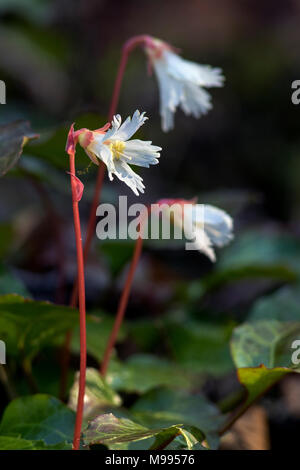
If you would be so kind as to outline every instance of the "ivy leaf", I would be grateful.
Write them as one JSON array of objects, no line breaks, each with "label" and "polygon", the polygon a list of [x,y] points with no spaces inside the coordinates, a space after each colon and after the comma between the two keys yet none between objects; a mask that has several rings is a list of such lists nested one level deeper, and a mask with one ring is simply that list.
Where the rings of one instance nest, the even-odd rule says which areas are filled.
[{"label": "ivy leaf", "polygon": [[57,342],[58,337],[78,323],[78,313],[72,308],[55,305],[48,302],[40,302],[29,299],[13,294],[0,296],[0,338],[5,342],[10,355],[31,358],[44,346]]},{"label": "ivy leaf", "polygon": [[5,410],[0,426],[0,436],[9,437],[19,437],[26,440],[35,441],[41,441],[48,445],[55,445],[61,443],[68,443],[72,442],[75,419],[75,415],[73,411],[68,408],[57,399],[48,395],[38,394],[37,395],[18,398],[12,401]]},{"label": "ivy leaf", "polygon": [[31,131],[29,123],[25,121],[19,121],[6,125],[0,126],[0,176],[2,176],[8,172],[11,168],[15,166],[19,159],[22,153],[24,145],[30,140],[37,138],[39,136]]},{"label": "ivy leaf", "polygon": [[[151,446],[151,450],[157,450],[162,449],[170,443],[176,436],[181,434],[184,438],[184,427],[180,425],[176,425],[165,428],[150,429],[145,427],[126,418],[117,418],[112,413],[100,415],[90,422],[87,428],[83,433],[84,444],[89,445],[102,444],[112,449],[122,449],[127,448],[129,444],[135,442],[152,438],[156,438],[154,442]],[[197,430],[198,439],[199,438],[203,439],[204,437],[201,431]],[[187,446],[190,446],[190,440],[187,440]]]},{"label": "ivy leaf", "polygon": [[[84,403],[84,417],[90,417],[96,415],[108,408],[121,406],[121,398],[107,383],[100,374],[98,370],[91,368],[87,368],[86,373],[86,383]],[[78,394],[79,374],[78,372],[75,377],[75,380],[70,392],[69,405],[73,410],[76,410]]]}]

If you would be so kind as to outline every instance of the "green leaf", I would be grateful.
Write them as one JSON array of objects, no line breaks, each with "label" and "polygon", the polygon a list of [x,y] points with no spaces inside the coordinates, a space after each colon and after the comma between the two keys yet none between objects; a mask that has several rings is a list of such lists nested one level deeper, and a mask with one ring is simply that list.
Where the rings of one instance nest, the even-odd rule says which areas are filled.
[{"label": "green leaf", "polygon": [[[149,429],[128,419],[115,417],[112,413],[99,416],[89,423],[88,427],[83,433],[84,444],[87,445],[101,444],[105,445],[111,449],[122,449],[127,448],[128,444],[138,441],[149,439],[155,437],[155,442],[151,445],[151,449],[154,450],[162,449],[173,439],[180,434],[184,435],[183,432],[183,427],[179,425],[172,426],[168,428]],[[198,435],[203,439],[201,432],[197,430]],[[190,440],[188,440],[186,445],[190,445]]]},{"label": "green leaf", "polygon": [[0,436],[0,450],[71,450],[73,445],[65,443],[60,443],[55,445],[49,446],[45,445],[43,441],[37,441],[27,440],[17,437],[4,436]]},{"label": "green leaf", "polygon": [[293,323],[287,322],[271,321],[263,320],[255,323],[244,324],[236,328],[233,333],[231,345],[232,356],[237,368],[246,367],[256,367],[262,364],[266,367],[270,368],[279,367],[285,367],[292,368],[296,367],[292,363],[292,350],[291,346],[294,340],[300,337],[300,322]]},{"label": "green leaf", "polygon": [[233,282],[239,282],[246,279],[268,279],[276,281],[288,282],[292,282],[296,281],[298,277],[294,270],[286,266],[275,265],[273,266],[256,266],[258,265],[251,266],[229,267],[227,269],[217,270],[200,281],[198,281],[199,289],[199,293],[203,296],[203,290],[205,292],[219,288],[224,285]]},{"label": "green leaf", "polygon": [[299,276],[300,272],[300,245],[299,240],[288,235],[261,232],[257,231],[252,231],[240,235],[236,242],[225,249],[219,259],[218,266],[218,270],[227,270],[240,269],[248,267],[271,267],[274,269],[284,268],[293,272]]},{"label": "green leaf", "polygon": [[109,264],[110,270],[113,276],[117,276],[124,267],[130,260],[132,257],[134,246],[134,242],[131,240],[102,240],[99,248],[101,252],[107,260]]},{"label": "green leaf", "polygon": [[[113,316],[110,316],[102,312],[96,311],[87,316],[87,322],[86,326],[87,332],[87,352],[93,357],[99,361],[102,360],[105,348],[107,344],[108,339],[111,332],[114,320]],[[80,352],[80,344],[79,325],[77,324],[72,337],[72,345],[71,345],[73,352],[78,353]],[[123,323],[118,335],[118,340],[122,340],[124,337],[126,332],[126,328]]]},{"label": "green leaf", "polygon": [[216,447],[218,443],[217,432],[218,428],[223,424],[224,419],[217,408],[211,403],[201,394],[191,394],[185,391],[172,390],[166,389],[158,389],[150,392],[137,400],[131,410],[138,421],[142,424],[149,427],[167,427],[178,423],[182,423],[186,426],[194,426],[201,430],[205,435],[210,447]]},{"label": "green leaf", "polygon": [[233,369],[233,364],[230,356],[229,341],[233,327],[230,323],[222,325],[205,322],[199,322],[187,321],[183,324],[180,322],[167,322],[165,332],[169,346],[173,354],[174,359],[181,365],[193,371],[201,373],[224,374]]},{"label": "green leaf", "polygon": [[260,320],[296,321],[300,321],[300,289],[298,285],[291,287],[284,287],[272,294],[259,299],[255,303],[248,316],[248,321],[253,322]]},{"label": "green leaf", "polygon": [[55,305],[48,302],[39,302],[24,298],[18,295],[12,294],[8,295],[0,296],[0,338],[5,342],[10,355],[31,358],[43,347],[50,344],[56,343],[59,336],[78,323],[78,313],[72,308]]},{"label": "green leaf", "polygon": [[[100,374],[98,370],[91,368],[87,368],[86,375],[86,383],[84,405],[84,414],[85,418],[95,416],[108,408],[117,407],[121,405],[121,398],[107,383]],[[73,410],[76,410],[78,394],[79,375],[77,372],[73,386],[70,392],[69,405]]]},{"label": "green leaf", "polygon": [[30,297],[30,295],[22,281],[17,278],[8,268],[2,265],[0,265],[0,295],[10,294],[11,293],[18,294],[22,296]]},{"label": "green leaf", "polygon": [[0,126],[0,176],[2,176],[8,172],[11,168],[15,166],[21,156],[24,145],[31,139],[37,138],[36,134],[32,133],[29,123],[24,121],[19,121],[6,125]]},{"label": "green leaf", "polygon": [[297,371],[296,366],[292,362],[292,356],[293,352],[292,345],[294,340],[299,338],[300,330],[300,322],[294,323],[289,322],[285,323],[274,320],[272,321],[266,321],[262,320],[255,323],[244,324],[236,328],[232,337],[231,346],[232,355],[237,368],[237,375],[240,382],[245,388],[246,392],[246,396],[245,400],[230,419],[229,424],[225,425],[223,431],[229,427],[231,423],[246,411],[251,404],[261,396],[278,381],[287,374]]},{"label": "green leaf", "polygon": [[[42,133],[39,141],[31,144],[28,148],[30,155],[37,157],[55,166],[56,168],[65,169],[67,161],[67,156],[64,152],[69,126],[64,125],[50,131]],[[99,128],[107,122],[104,118],[96,114],[89,113],[78,117],[75,120],[76,124],[75,126],[77,130],[83,127],[91,129]],[[77,146],[76,153],[76,165],[77,169],[83,168],[86,169],[90,164],[90,160],[79,146]],[[93,165],[93,166],[96,171],[96,165]]]},{"label": "green leaf", "polygon": [[142,354],[132,356],[125,362],[121,363],[115,361],[111,363],[107,376],[107,380],[113,389],[120,390],[130,393],[144,393],[158,386],[167,386],[179,388],[189,388],[199,382],[199,377],[188,373],[176,365],[164,359],[155,356]]},{"label": "green leaf", "polygon": [[37,394],[37,395],[19,398],[12,401],[5,410],[0,426],[0,436],[20,437],[25,440],[42,441],[48,445],[53,445],[66,442],[72,442],[73,432],[75,420],[75,415],[73,411],[68,408],[57,399],[48,395]]}]

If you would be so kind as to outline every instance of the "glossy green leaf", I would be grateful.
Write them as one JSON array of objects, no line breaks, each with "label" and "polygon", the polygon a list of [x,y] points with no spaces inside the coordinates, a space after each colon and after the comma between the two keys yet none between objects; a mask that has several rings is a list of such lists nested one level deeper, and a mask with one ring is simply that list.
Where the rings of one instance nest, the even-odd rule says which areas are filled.
[{"label": "glossy green leaf", "polygon": [[254,323],[243,324],[234,330],[231,343],[231,349],[233,358],[237,368],[246,367],[256,367],[262,364],[266,367],[270,368],[279,367],[295,367],[292,363],[292,344],[295,339],[300,338],[300,322],[280,322],[275,320],[271,321],[266,321],[262,320]]},{"label": "glossy green leaf", "polygon": [[29,123],[24,121],[19,121],[6,125],[0,126],[0,176],[2,176],[8,172],[11,168],[15,166],[21,156],[22,152],[24,146],[28,141],[37,137],[38,136],[31,131]]},{"label": "glossy green leaf", "polygon": [[234,332],[231,344],[232,355],[237,368],[237,375],[240,382],[245,388],[246,394],[245,400],[230,419],[230,422],[238,417],[246,411],[249,406],[277,382],[286,375],[294,371],[300,371],[299,365],[293,364],[292,357],[293,352],[292,345],[295,339],[300,338],[300,322],[289,322],[285,323],[274,320],[270,321],[263,320],[254,323],[244,324],[236,328]]},{"label": "glossy green leaf", "polygon": [[6,343],[7,349],[12,356],[32,357],[44,346],[55,343],[62,334],[74,326],[78,323],[78,313],[71,308],[55,305],[48,302],[39,302],[24,298],[18,295],[11,294],[9,295],[0,296],[0,337]]},{"label": "glossy green leaf", "polygon": [[37,395],[19,398],[12,401],[7,407],[4,412],[0,426],[0,435],[3,436],[19,437],[26,440],[41,441],[48,445],[53,445],[66,442],[72,442],[74,424],[75,422],[75,415],[73,411],[68,408],[57,399],[48,395],[37,394]]}]

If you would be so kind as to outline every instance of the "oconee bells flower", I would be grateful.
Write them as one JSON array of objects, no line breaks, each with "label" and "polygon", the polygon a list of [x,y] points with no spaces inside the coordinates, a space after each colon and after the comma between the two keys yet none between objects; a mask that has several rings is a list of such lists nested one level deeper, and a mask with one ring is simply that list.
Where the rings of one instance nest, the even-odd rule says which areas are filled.
[{"label": "oconee bells flower", "polygon": [[93,131],[86,129],[81,129],[75,133],[79,143],[82,146],[89,157],[95,164],[99,164],[100,159],[107,167],[109,177],[112,181],[115,174],[119,179],[127,184],[133,191],[137,195],[144,192],[143,178],[133,171],[130,165],[134,165],[144,167],[157,164],[160,156],[161,147],[152,145],[152,141],[144,141],[137,139],[129,140],[148,118],[137,110],[132,117],[128,117],[123,123],[120,115],[114,116],[111,125],[109,124],[100,129]]}]

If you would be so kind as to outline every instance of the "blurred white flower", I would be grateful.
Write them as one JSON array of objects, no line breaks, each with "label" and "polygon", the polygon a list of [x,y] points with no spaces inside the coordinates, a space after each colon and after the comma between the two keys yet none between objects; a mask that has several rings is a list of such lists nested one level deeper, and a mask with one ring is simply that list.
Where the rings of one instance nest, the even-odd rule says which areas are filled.
[{"label": "blurred white flower", "polygon": [[160,112],[162,120],[162,129],[166,132],[174,127],[174,114],[178,105],[188,115],[192,115],[197,118],[206,113],[212,108],[211,99],[211,95],[202,87],[219,87],[223,86],[224,79],[221,68],[213,68],[207,65],[200,65],[196,63],[182,59],[174,50],[170,45],[160,40],[152,38],[148,38],[145,46],[145,50],[150,62],[150,66],[153,67],[158,81],[160,97]]},{"label": "blurred white flower", "polygon": [[214,206],[203,204],[198,204],[193,201],[189,201],[181,199],[161,199],[157,205],[172,208],[173,222],[182,229],[186,238],[191,241],[186,244],[186,250],[192,250],[196,249],[208,256],[211,261],[215,262],[216,258],[213,246],[221,247],[227,244],[234,238],[233,231],[233,219],[224,211]]},{"label": "blurred white flower", "polygon": [[143,193],[145,187],[143,183],[143,179],[133,171],[129,164],[148,168],[151,165],[157,164],[160,156],[161,147],[152,145],[152,141],[144,141],[136,139],[129,140],[148,118],[137,110],[134,114],[132,118],[128,117],[123,123],[120,115],[114,116],[109,130],[105,132],[107,127],[94,131],[84,129],[77,131],[78,141],[85,150],[87,154],[95,164],[99,164],[98,159],[102,160],[107,167],[110,180],[113,180],[113,175],[116,175],[120,180],[125,182],[133,191],[137,195],[139,195],[139,191]]}]

